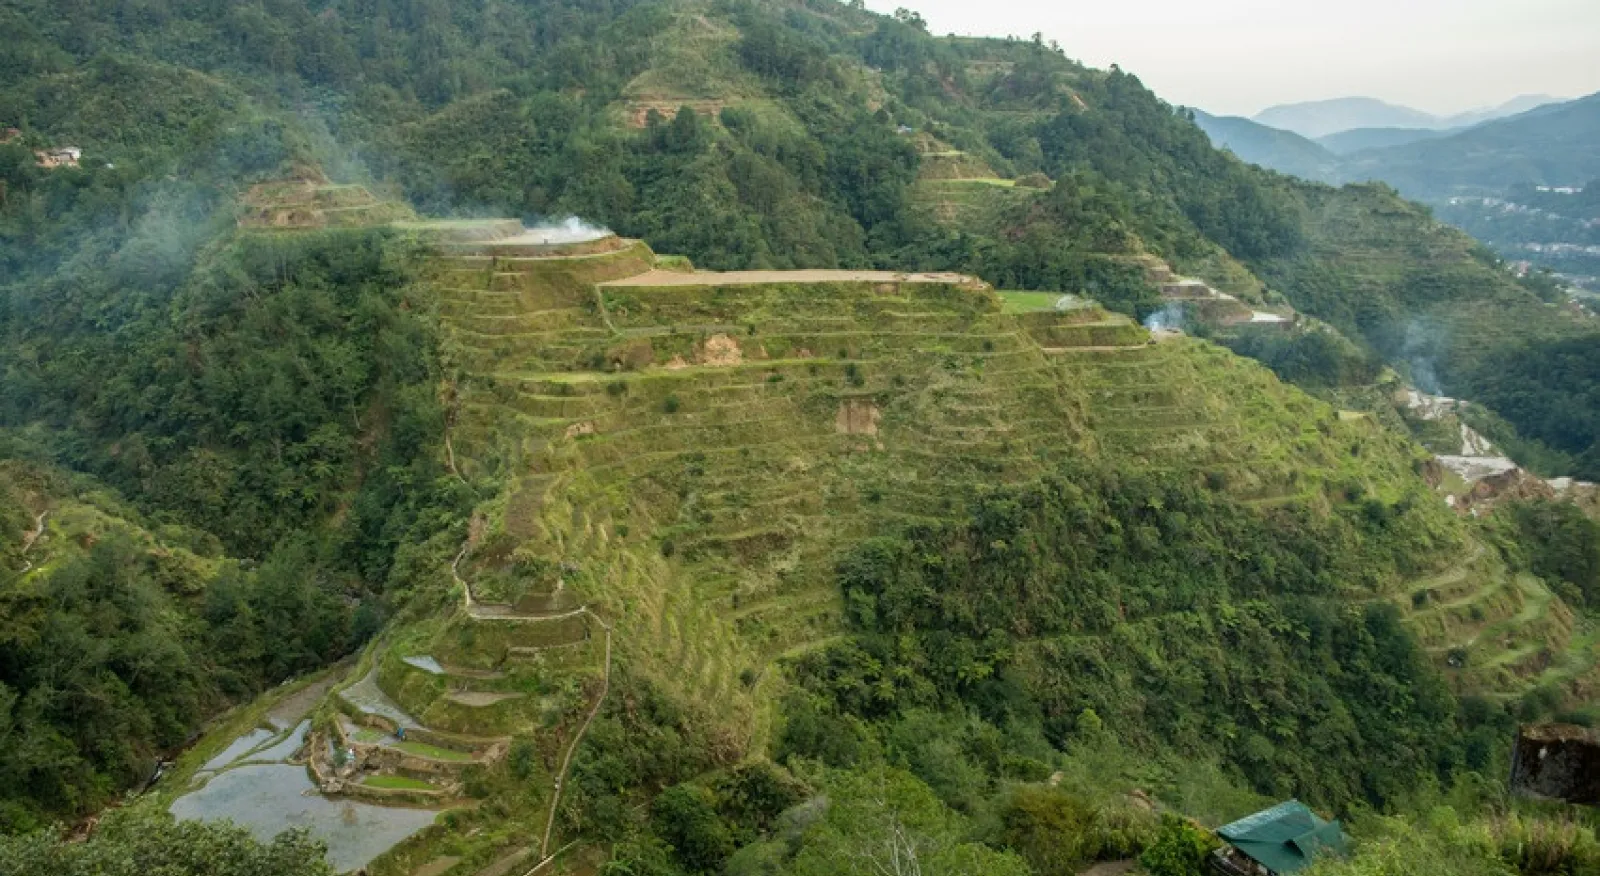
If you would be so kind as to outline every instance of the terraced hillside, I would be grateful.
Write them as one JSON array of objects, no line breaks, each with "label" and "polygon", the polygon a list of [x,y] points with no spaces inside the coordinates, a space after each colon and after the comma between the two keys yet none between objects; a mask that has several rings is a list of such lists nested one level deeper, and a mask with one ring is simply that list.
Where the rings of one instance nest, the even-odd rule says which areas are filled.
[{"label": "terraced hillside", "polygon": [[445,254],[438,260],[441,309],[454,341],[457,378],[450,452],[465,477],[498,476],[509,486],[485,507],[461,569],[475,591],[535,603],[557,597],[593,607],[621,629],[619,654],[701,712],[733,753],[763,745],[770,661],[825,642],[839,627],[831,564],[839,548],[866,534],[954,517],[967,497],[991,484],[1019,482],[1072,455],[1104,454],[1187,471],[1261,502],[1302,499],[1317,503],[1353,486],[1394,498],[1414,482],[1412,447],[1363,421],[1343,422],[1332,409],[1282,385],[1262,369],[1210,345],[1180,338],[1156,344],[1142,328],[1089,304],[1057,309],[1034,293],[997,293],[969,277],[859,272],[700,274],[661,270],[643,243],[626,243],[612,251],[567,258]]},{"label": "terraced hillside", "polygon": [[910,192],[911,204],[941,226],[953,229],[998,227],[1002,216],[1006,211],[1026,204],[1051,182],[1041,174],[1034,174],[1019,186],[1018,181],[999,175],[982,156],[954,148],[926,134],[918,134],[913,137],[920,159],[917,179]]},{"label": "terraced hillside", "polygon": [[1600,654],[1593,622],[1575,613],[1536,577],[1511,571],[1496,551],[1474,541],[1459,562],[1440,573],[1412,581],[1393,596],[1413,630],[1459,692],[1486,695],[1496,699],[1512,699],[1538,686],[1550,687],[1572,703],[1591,700],[1600,678],[1595,671]]},{"label": "terraced hillside", "polygon": [[242,199],[239,222],[243,228],[341,228],[380,225],[414,218],[414,213],[402,203],[375,197],[365,186],[329,183],[318,174],[309,174],[306,179],[264,183],[252,187]]},{"label": "terraced hillside", "polygon": [[[1255,503],[1333,509],[1367,498],[1385,505],[1427,500],[1424,451],[1367,417],[1347,417],[1219,347],[1172,333],[1152,333],[1088,300],[1058,293],[996,291],[965,275],[860,271],[694,272],[682,258],[659,257],[641,242],[605,236],[553,244],[499,221],[404,224],[434,242],[430,276],[447,337],[449,424],[445,447],[453,471],[485,493],[453,568],[458,596],[449,611],[395,627],[348,678],[320,732],[354,759],[312,757],[325,792],[450,805],[481,770],[504,762],[515,747],[533,788],[519,823],[543,823],[542,833],[474,842],[469,860],[485,874],[534,865],[564,846],[555,816],[568,767],[620,664],[669,696],[712,740],[716,758],[731,760],[767,747],[782,677],[772,666],[834,640],[845,631],[833,569],[840,552],[870,535],[960,519],[968,499],[995,485],[1029,482],[1066,458],[1095,457],[1177,472]],[[1461,537],[1440,502],[1437,567],[1430,578],[1355,597],[1395,599],[1442,665],[1461,669],[1460,648],[1473,650],[1460,687],[1514,694],[1547,669],[1581,674],[1583,633],[1538,581],[1508,578],[1498,560],[1450,566]],[[392,853],[385,871],[404,872],[450,857],[424,833]]]}]

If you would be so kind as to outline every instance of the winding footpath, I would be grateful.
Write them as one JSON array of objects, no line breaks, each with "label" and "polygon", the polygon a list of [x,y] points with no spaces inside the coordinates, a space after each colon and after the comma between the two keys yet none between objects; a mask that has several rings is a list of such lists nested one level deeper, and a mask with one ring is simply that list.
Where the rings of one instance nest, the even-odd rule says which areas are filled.
[{"label": "winding footpath", "polygon": [[459,576],[459,563],[464,559],[469,547],[465,542],[451,565],[452,577],[462,590],[464,607],[469,616],[477,620],[494,620],[536,623],[554,621],[586,614],[604,629],[604,665],[600,692],[567,747],[556,775],[546,824],[540,844],[540,861],[523,876],[532,876],[546,866],[569,845],[551,854],[550,846],[561,797],[571,764],[577,750],[608,696],[612,657],[612,626],[586,605],[573,610],[556,614],[533,616],[512,614],[509,607],[501,610],[483,605],[474,599],[470,585]]},{"label": "winding footpath", "polygon": [[28,573],[33,567],[32,561],[25,558],[27,554],[44,532],[46,518],[49,513],[48,509],[43,511],[36,517],[34,530],[24,536],[20,555],[23,556],[25,565],[21,571],[22,575]]}]

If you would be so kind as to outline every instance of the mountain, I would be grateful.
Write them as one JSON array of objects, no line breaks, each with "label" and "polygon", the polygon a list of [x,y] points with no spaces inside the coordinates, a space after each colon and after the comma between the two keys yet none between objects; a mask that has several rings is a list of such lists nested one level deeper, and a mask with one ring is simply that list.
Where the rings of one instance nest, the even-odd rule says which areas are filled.
[{"label": "mountain", "polygon": [[1449,136],[1453,131],[1449,129],[1415,128],[1356,128],[1319,137],[1314,142],[1337,156],[1344,156],[1358,151],[1404,145],[1415,142]]},{"label": "mountain", "polygon": [[[1092,70],[1040,42],[934,37],[917,14],[812,0],[529,0],[492,4],[397,0],[283,0],[270,4],[27,0],[0,8],[0,124],[21,129],[0,153],[0,457],[0,595],[0,828],[28,876],[132,859],[114,834],[72,844],[46,825],[88,817],[143,783],[156,756],[172,766],[128,812],[237,820],[264,837],[292,825],[283,852],[325,841],[339,867],[384,876],[423,873],[867,874],[886,871],[1044,876],[1142,856],[1151,872],[1197,874],[1211,839],[1190,820],[1221,825],[1291,795],[1327,810],[1399,813],[1358,833],[1354,873],[1387,865],[1396,835],[1445,873],[1591,871],[1593,828],[1491,794],[1520,720],[1593,721],[1596,526],[1531,474],[1467,485],[1415,439],[1449,450],[1460,425],[1409,417],[1403,375],[1472,398],[1578,473],[1594,459],[1593,321],[1547,302],[1467,237],[1381,185],[1330,187],[1247,166],[1123,69]],[[1453,510],[1497,491],[1525,515]]]},{"label": "mountain", "polygon": [[1600,134],[1600,93],[1568,102],[1548,105],[1443,137],[1386,148],[1366,150],[1346,156],[1344,175],[1347,179],[1383,179],[1411,197],[1436,200],[1458,195],[1500,194],[1512,186],[1524,184],[1580,187],[1600,176],[1600,153],[1593,145]]},{"label": "mountain", "polygon": [[[1245,160],[1281,172],[1320,182],[1377,181],[1387,182],[1409,196],[1437,203],[1454,196],[1498,196],[1517,185],[1541,185],[1579,188],[1600,175],[1600,154],[1591,147],[1600,129],[1600,94],[1570,101],[1542,104],[1530,110],[1456,131],[1424,127],[1355,128],[1310,139],[1254,121],[1195,113],[1196,122],[1218,146],[1229,148]],[[1273,114],[1294,122],[1293,112],[1324,107],[1325,103],[1286,106]],[[1366,101],[1342,102],[1331,102],[1336,109],[1368,106]],[[1508,106],[1536,102],[1535,97]]]},{"label": "mountain", "polygon": [[1444,126],[1450,128],[1463,128],[1489,121],[1521,114],[1540,107],[1564,102],[1568,99],[1547,95],[1521,95],[1497,106],[1476,110],[1468,111],[1443,118]]},{"label": "mountain", "polygon": [[1349,97],[1317,101],[1277,105],[1263,110],[1252,117],[1253,121],[1271,127],[1290,131],[1312,140],[1343,131],[1361,128],[1430,128],[1439,126],[1440,120],[1431,114],[1367,97]]},{"label": "mountain", "polygon": [[1218,117],[1196,110],[1194,114],[1195,123],[1208,135],[1216,146],[1229,150],[1246,162],[1305,179],[1323,182],[1335,182],[1338,177],[1339,159],[1326,148],[1297,134],[1269,127],[1241,117]]},{"label": "mountain", "polygon": [[[1289,131],[1320,142],[1332,135],[1366,129],[1409,131],[1448,130],[1468,127],[1484,122],[1515,115],[1563,99],[1542,95],[1522,95],[1497,106],[1446,116],[1440,116],[1366,97],[1356,97],[1277,105],[1264,110],[1253,117],[1254,122]],[[1348,144],[1324,144],[1336,152],[1350,151]],[[1382,138],[1375,134],[1367,135],[1375,141]]]}]

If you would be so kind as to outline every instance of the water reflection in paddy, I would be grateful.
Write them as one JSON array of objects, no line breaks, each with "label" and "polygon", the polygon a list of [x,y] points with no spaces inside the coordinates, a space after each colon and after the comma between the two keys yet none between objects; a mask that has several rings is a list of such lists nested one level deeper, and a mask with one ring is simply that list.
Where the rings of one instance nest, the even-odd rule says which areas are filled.
[{"label": "water reflection in paddy", "polygon": [[179,819],[232,820],[265,842],[288,828],[303,827],[328,844],[328,860],[336,870],[345,871],[360,868],[401,841],[431,824],[438,813],[430,810],[378,806],[357,801],[329,799],[317,794],[304,766],[285,764],[250,764],[230,769],[211,779],[204,787],[177,800],[170,810]]},{"label": "water reflection in paddy", "polygon": [[280,701],[267,717],[272,727],[257,727],[239,736],[195,774],[193,782],[204,784],[173,802],[169,811],[179,819],[232,820],[265,842],[289,828],[304,828],[328,845],[328,862],[338,871],[359,869],[400,842],[433,823],[438,813],[434,810],[382,806],[359,801],[327,798],[318,794],[304,765],[288,762],[302,746],[311,722],[306,716],[332,683],[332,675]]}]

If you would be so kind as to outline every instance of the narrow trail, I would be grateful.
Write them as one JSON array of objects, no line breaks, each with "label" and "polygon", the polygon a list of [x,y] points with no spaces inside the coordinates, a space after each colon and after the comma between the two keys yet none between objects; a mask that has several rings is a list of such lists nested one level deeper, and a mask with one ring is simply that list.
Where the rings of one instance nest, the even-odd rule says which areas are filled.
[{"label": "narrow trail", "polygon": [[546,825],[540,848],[542,860],[530,873],[537,871],[552,857],[548,851],[561,796],[573,756],[587,731],[600,710],[609,692],[609,679],[611,667],[611,627],[603,619],[591,614],[605,631],[605,662],[600,693],[568,747],[557,775]]},{"label": "narrow trail", "polygon": [[448,469],[463,483],[471,486],[458,469],[451,439],[448,428],[447,427],[444,436],[444,445],[446,452]]},{"label": "narrow trail", "polygon": [[45,522],[49,512],[47,508],[38,514],[35,521],[35,527],[33,531],[25,534],[20,553],[24,558],[24,566],[20,573],[25,574],[33,568],[32,561],[25,558],[27,554],[42,535],[45,529]]},{"label": "narrow trail", "polygon": [[576,610],[556,615],[536,617],[494,615],[479,615],[480,609],[472,596],[470,587],[459,575],[458,568],[469,547],[464,544],[451,566],[453,579],[462,587],[466,610],[474,618],[506,620],[545,621],[586,614],[602,627],[605,633],[604,667],[600,692],[567,747],[555,780],[547,821],[540,845],[540,861],[524,875],[531,876],[549,864],[555,856],[548,852],[563,789],[575,753],[604,703],[609,693],[612,647],[612,626],[585,605]]}]

